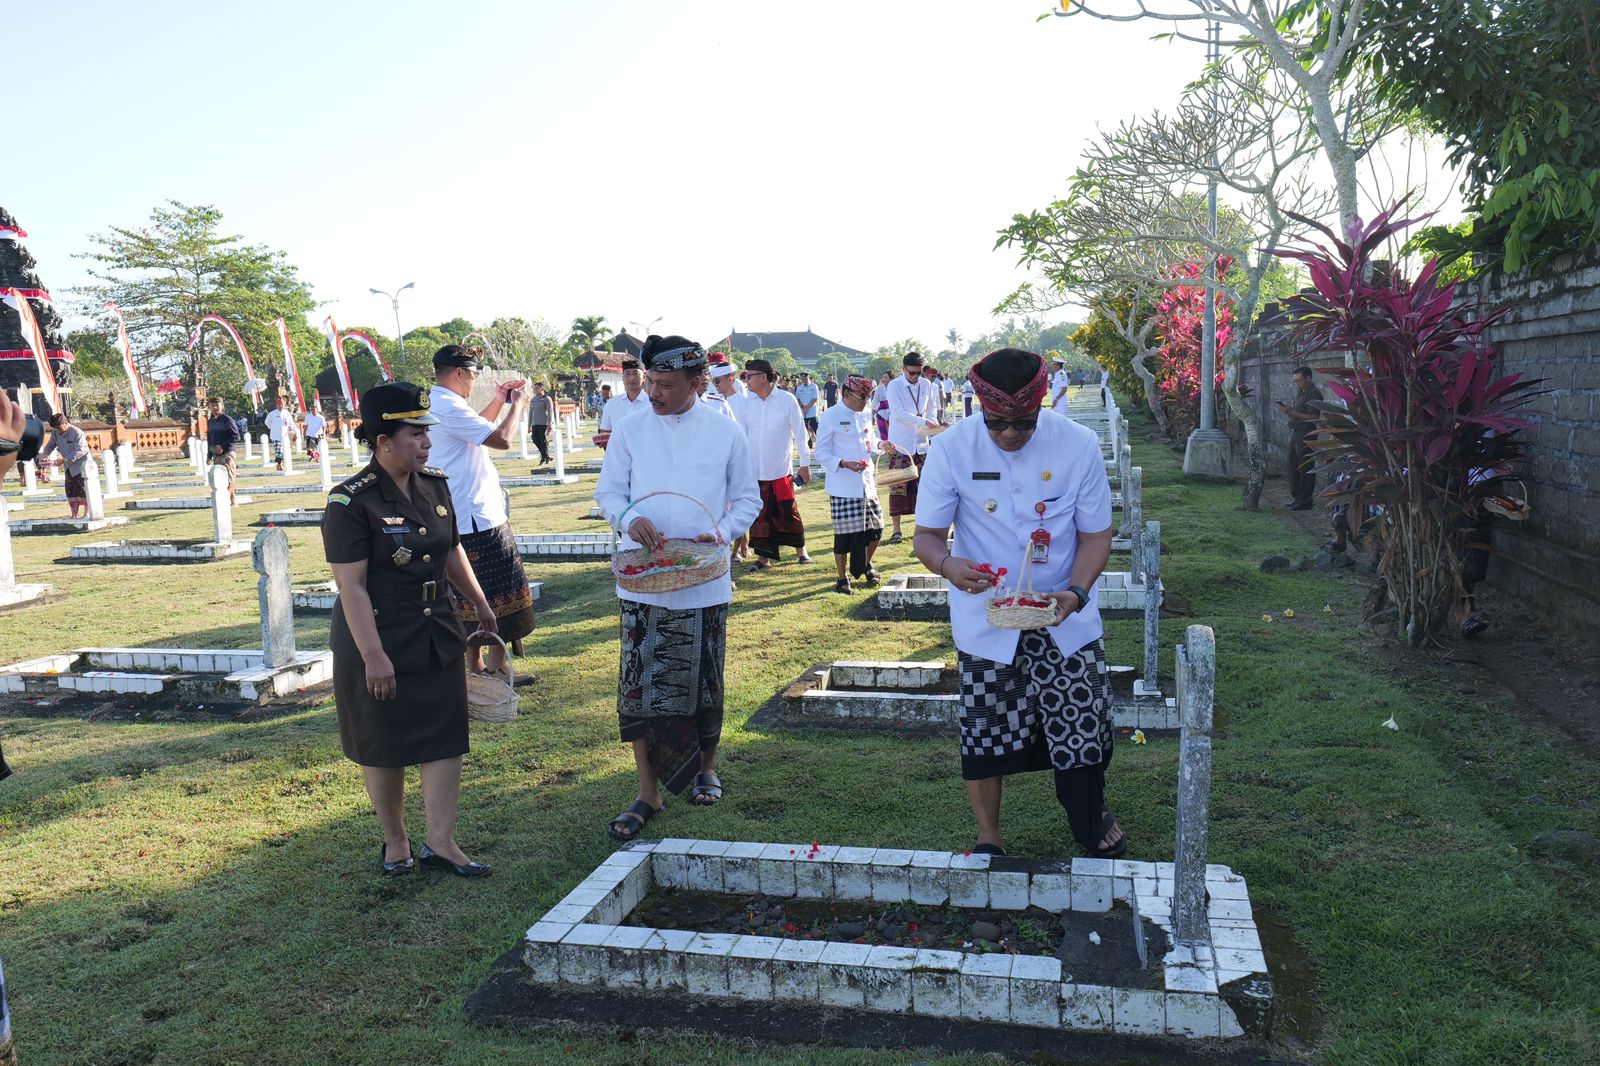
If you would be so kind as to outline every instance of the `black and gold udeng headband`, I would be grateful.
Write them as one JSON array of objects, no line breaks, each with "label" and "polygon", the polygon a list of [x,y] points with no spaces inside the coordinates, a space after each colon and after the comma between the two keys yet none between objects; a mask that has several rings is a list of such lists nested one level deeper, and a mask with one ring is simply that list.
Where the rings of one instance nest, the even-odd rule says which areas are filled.
[{"label": "black and gold udeng headband", "polygon": [[703,347],[690,346],[667,350],[650,355],[647,361],[648,369],[665,371],[698,369],[706,364],[708,353]]}]

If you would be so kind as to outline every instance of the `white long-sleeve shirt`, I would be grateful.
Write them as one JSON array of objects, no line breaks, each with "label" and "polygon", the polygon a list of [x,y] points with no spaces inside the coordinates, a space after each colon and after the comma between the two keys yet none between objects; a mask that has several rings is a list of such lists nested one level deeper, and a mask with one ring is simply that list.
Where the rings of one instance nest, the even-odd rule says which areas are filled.
[{"label": "white long-sleeve shirt", "polygon": [[918,431],[918,427],[937,423],[940,395],[937,385],[926,380],[920,380],[912,385],[903,374],[891,380],[887,388],[889,432],[889,440],[901,451],[909,455],[927,451],[927,436]]},{"label": "white long-sleeve shirt", "polygon": [[[815,452],[816,459],[822,468],[828,495],[844,498],[863,498],[877,493],[873,460],[881,442],[877,436],[875,415],[869,410],[854,412],[841,402],[828,408],[819,416]],[[844,461],[862,461],[867,463],[866,471],[859,472],[840,466]]]},{"label": "white long-sleeve shirt", "polygon": [[600,415],[598,432],[614,432],[622,419],[638,411],[645,410],[653,410],[645,390],[641,388],[636,397],[630,401],[625,391],[611,397],[604,406]]},{"label": "white long-sleeve shirt", "polygon": [[771,481],[790,476],[792,468],[792,451],[798,451],[800,464],[808,468],[812,459],[801,409],[793,394],[774,388],[764,401],[753,391],[734,403],[734,412],[737,421],[745,429],[757,478],[762,481]]},{"label": "white long-sleeve shirt", "polygon": [[[692,538],[715,529],[727,542],[750,527],[761,510],[761,499],[745,435],[737,423],[698,401],[682,415],[659,415],[653,410],[620,420],[609,441],[594,499],[613,528],[621,522],[623,548],[638,547],[625,530],[639,514],[650,519],[664,537]],[[636,593],[617,588],[617,597],[680,611],[731,602],[731,578],[726,574],[713,582],[665,593]],[[680,496],[643,496],[663,489],[686,494],[703,504],[705,509]],[[639,504],[629,511],[630,501]]]}]

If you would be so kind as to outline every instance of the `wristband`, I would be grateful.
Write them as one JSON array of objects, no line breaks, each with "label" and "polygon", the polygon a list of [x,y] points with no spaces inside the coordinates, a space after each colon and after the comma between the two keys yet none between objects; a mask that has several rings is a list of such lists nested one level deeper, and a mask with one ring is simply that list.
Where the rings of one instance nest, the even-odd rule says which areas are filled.
[{"label": "wristband", "polygon": [[944,573],[943,568],[950,558],[953,557],[953,553],[947,552],[946,556],[942,558],[939,566],[938,571],[942,579],[949,580]]},{"label": "wristband", "polygon": [[1072,613],[1076,613],[1084,608],[1087,604],[1089,596],[1088,592],[1079,586],[1073,585],[1068,587],[1065,591],[1071,592],[1077,596],[1079,600],[1079,604],[1075,607]]}]

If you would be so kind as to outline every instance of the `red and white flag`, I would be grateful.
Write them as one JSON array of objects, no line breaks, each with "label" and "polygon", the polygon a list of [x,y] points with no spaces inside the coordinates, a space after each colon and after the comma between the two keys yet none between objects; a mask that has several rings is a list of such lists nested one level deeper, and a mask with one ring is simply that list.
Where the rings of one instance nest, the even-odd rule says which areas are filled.
[{"label": "red and white flag", "polygon": [[293,355],[291,342],[284,319],[278,318],[275,323],[283,349],[286,365],[299,405],[300,412],[304,414],[307,410],[297,366]]},{"label": "red and white flag", "polygon": [[351,410],[356,410],[356,400],[348,366],[343,354],[339,329],[330,315],[324,321],[324,330],[329,338],[338,379],[344,399]]},{"label": "red and white flag", "polygon": [[8,226],[0,223],[0,239],[15,240],[27,239],[28,233],[19,226]]},{"label": "red and white flag", "polygon": [[260,395],[263,385],[256,377],[251,361],[243,341],[237,331],[227,320],[216,314],[207,314],[200,319],[186,347],[186,351],[191,351],[200,340],[204,324],[209,321],[221,325],[233,340],[241,356],[246,376],[246,388],[251,393],[253,408],[258,412],[260,408]]},{"label": "red and white flag", "polygon": [[110,312],[116,317],[118,328],[118,336],[123,358],[124,368],[130,384],[135,409],[140,415],[147,412],[147,404],[139,375],[132,356],[130,343],[124,318],[116,303],[107,301],[102,309]]},{"label": "red and white flag", "polygon": [[57,382],[46,351],[44,338],[23,290],[15,288],[0,289],[0,298],[7,305],[15,309],[20,316],[22,336],[34,355],[40,379],[40,390],[52,412],[61,411]]},{"label": "red and white flag", "polygon": [[360,331],[349,330],[343,333],[340,338],[345,341],[353,340],[362,345],[370,352],[378,365],[382,376],[385,381],[393,381],[394,377],[377,344],[370,336]]}]

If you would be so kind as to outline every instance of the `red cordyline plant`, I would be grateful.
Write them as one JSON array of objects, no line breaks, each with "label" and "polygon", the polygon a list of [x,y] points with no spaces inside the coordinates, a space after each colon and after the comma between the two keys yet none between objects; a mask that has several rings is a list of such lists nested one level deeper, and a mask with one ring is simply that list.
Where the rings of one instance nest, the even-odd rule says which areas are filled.
[{"label": "red cordyline plant", "polygon": [[1461,560],[1473,536],[1473,520],[1486,500],[1503,494],[1512,463],[1525,453],[1520,432],[1531,427],[1529,403],[1541,384],[1520,374],[1501,376],[1496,370],[1494,349],[1482,334],[1504,314],[1457,299],[1457,285],[1440,282],[1437,259],[1429,262],[1413,282],[1374,270],[1373,251],[1417,220],[1394,220],[1398,203],[1367,224],[1354,219],[1346,242],[1310,219],[1296,218],[1328,235],[1331,246],[1274,250],[1275,254],[1303,262],[1313,287],[1286,302],[1302,352],[1350,352],[1358,366],[1323,371],[1333,402],[1322,402],[1317,432],[1311,443],[1319,471],[1331,476],[1322,498],[1348,506],[1348,520],[1354,532],[1372,507],[1380,583],[1369,598],[1369,613],[1394,606],[1398,633],[1413,647],[1426,641],[1445,623],[1462,592]]},{"label": "red cordyline plant", "polygon": [[[1169,431],[1175,439],[1183,439],[1199,425],[1201,351],[1206,290],[1199,281],[1205,269],[1204,263],[1190,262],[1172,266],[1167,275],[1173,279],[1197,279],[1197,284],[1180,286],[1166,290],[1155,304],[1155,331],[1163,343],[1157,350],[1156,381],[1169,415]],[[1216,352],[1223,352],[1233,331],[1234,313],[1232,304],[1219,296],[1216,311]],[[1225,276],[1234,260],[1224,255],[1218,259],[1217,277]],[[1219,357],[1213,390],[1223,384],[1224,370]]]}]

